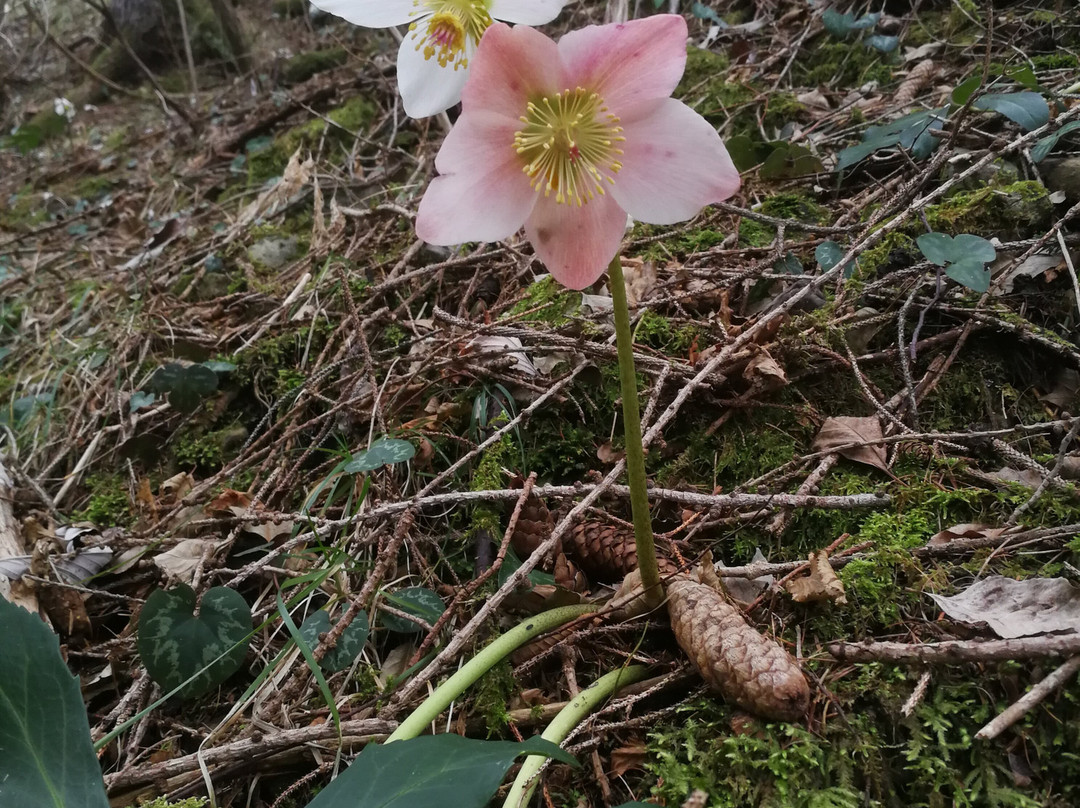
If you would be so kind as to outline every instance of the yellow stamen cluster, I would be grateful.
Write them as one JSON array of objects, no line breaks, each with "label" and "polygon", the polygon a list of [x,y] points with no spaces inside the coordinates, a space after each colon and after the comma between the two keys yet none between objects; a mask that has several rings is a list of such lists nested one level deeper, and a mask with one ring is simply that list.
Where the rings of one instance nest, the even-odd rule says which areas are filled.
[{"label": "yellow stamen cluster", "polygon": [[527,103],[526,114],[519,118],[524,125],[514,136],[514,148],[523,160],[523,171],[530,177],[530,186],[548,196],[554,193],[556,202],[581,206],[597,195],[605,194],[604,183],[614,184],[613,176],[623,168],[617,157],[623,153],[617,144],[625,140],[617,117],[609,111],[598,94],[577,86]]},{"label": "yellow stamen cluster", "polygon": [[[464,54],[467,41],[478,42],[486,29],[493,23],[487,8],[491,2],[484,0],[413,0],[418,9],[415,13],[424,18],[409,25],[412,36],[417,39],[416,50],[422,50],[426,60],[435,58],[442,68],[452,64],[455,69],[467,67],[468,60]],[[427,30],[422,35],[417,31],[422,26]]]}]

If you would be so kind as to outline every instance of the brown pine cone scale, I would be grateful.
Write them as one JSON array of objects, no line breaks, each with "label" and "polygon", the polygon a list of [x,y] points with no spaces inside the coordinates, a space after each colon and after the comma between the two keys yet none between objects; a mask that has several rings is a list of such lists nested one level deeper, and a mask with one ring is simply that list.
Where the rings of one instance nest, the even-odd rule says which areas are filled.
[{"label": "brown pine cone scale", "polygon": [[[638,567],[634,533],[630,527],[596,521],[578,523],[572,529],[568,538],[563,540],[563,549],[576,560],[581,569],[594,581],[608,583],[621,580]],[[661,576],[673,575],[679,569],[669,558],[658,556],[658,563]]]},{"label": "brown pine cone scale", "polygon": [[768,719],[791,721],[801,718],[807,712],[809,701],[809,686],[797,663],[777,642],[764,636],[747,623],[740,610],[730,604],[723,594],[707,585],[680,574],[667,584],[669,616],[678,642],[707,683],[726,699],[749,711]]}]

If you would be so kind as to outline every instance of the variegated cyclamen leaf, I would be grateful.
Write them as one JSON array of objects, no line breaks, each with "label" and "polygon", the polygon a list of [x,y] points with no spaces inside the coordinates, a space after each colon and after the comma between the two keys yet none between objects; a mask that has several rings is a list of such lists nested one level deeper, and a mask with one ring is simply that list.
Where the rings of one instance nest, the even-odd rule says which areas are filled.
[{"label": "variegated cyclamen leaf", "polygon": [[225,587],[215,587],[206,592],[199,606],[199,615],[195,615],[196,593],[186,584],[167,591],[159,590],[150,595],[140,614],[137,647],[143,663],[152,679],[167,692],[184,685],[178,694],[181,698],[190,698],[206,692],[223,682],[241,667],[247,650],[251,628],[251,612],[243,597],[233,590]]},{"label": "variegated cyclamen leaf", "polygon": [[[338,639],[335,648],[329,649],[319,664],[325,672],[330,673],[347,669],[361,652],[366,644],[370,630],[368,617],[366,611],[359,611]],[[319,635],[329,631],[331,627],[330,617],[325,610],[319,610],[308,617],[299,629],[301,637],[313,650],[319,641]]]}]

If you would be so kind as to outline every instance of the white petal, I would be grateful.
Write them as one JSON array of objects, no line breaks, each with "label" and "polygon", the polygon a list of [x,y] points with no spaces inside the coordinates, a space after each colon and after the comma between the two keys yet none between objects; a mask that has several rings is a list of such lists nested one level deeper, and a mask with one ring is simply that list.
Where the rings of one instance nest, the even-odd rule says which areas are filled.
[{"label": "white petal", "polygon": [[549,22],[557,17],[567,0],[493,0],[489,12],[493,19],[499,20],[516,24],[533,25],[540,25]]},{"label": "white petal", "polygon": [[313,5],[325,12],[341,17],[354,24],[366,27],[377,28],[391,27],[411,22],[421,15],[426,16],[427,12],[419,12],[414,0],[312,0]]},{"label": "white petal", "polygon": [[[397,67],[398,86],[406,114],[413,118],[423,118],[437,114],[458,103],[467,77],[467,69],[459,66],[455,69],[452,64],[442,68],[436,59],[426,59],[422,48],[416,48],[423,40],[410,33],[405,36],[399,48]],[[466,55],[471,57],[473,48],[469,48],[467,42]]]}]

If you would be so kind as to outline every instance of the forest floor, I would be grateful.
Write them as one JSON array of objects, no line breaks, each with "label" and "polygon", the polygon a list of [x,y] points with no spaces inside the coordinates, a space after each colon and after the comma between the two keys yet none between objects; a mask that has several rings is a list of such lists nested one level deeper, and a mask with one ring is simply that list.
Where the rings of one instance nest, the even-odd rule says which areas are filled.
[{"label": "forest floor", "polygon": [[[526,482],[556,515],[625,524],[629,496],[612,476],[623,453],[610,297],[602,281],[583,294],[556,287],[523,240],[438,249],[416,239],[412,222],[445,130],[443,119],[408,120],[395,93],[392,34],[308,16],[302,4],[239,4],[257,68],[239,78],[229,64],[180,65],[114,91],[51,133],[24,124],[84,81],[97,23],[91,11],[65,2],[31,15],[16,1],[3,19],[0,166],[0,458],[10,476],[23,553],[52,561],[22,581],[22,597],[46,613],[81,684],[94,739],[137,719],[99,753],[113,805],[208,796],[222,806],[304,806],[330,779],[338,743],[325,692],[339,711],[346,753],[385,736],[445,673],[525,614],[611,592],[600,580],[584,595],[537,571],[525,589],[507,583],[513,552],[483,582]],[[740,194],[676,228],[636,224],[624,243],[656,531],[673,557],[744,566],[724,574],[750,621],[796,656],[811,682],[811,710],[799,723],[764,723],[707,691],[661,617],[585,624],[557,645],[498,664],[437,726],[481,739],[535,735],[579,688],[630,659],[651,665],[653,679],[592,717],[568,745],[583,767],[551,766],[538,799],[551,806],[613,806],[631,800],[714,806],[1074,806],[1080,803],[1080,686],[1076,671],[1077,589],[1080,561],[1080,229],[1080,125],[1080,21],[1070,0],[986,4],[963,0],[870,4],[857,2],[823,24],[822,3],[717,1],[683,5],[693,39],[679,96],[718,127],[744,175]],[[136,621],[152,592],[178,585],[240,593],[259,627],[237,672],[201,693],[148,708],[165,692],[142,663]],[[296,647],[283,613],[313,642],[344,616],[371,626],[319,681]],[[1064,662],[1063,683],[1004,729],[975,735]],[[604,3],[571,2],[548,33],[604,20]],[[917,238],[931,231],[959,237],[934,264]],[[960,648],[928,661],[915,646],[953,640]],[[937,597],[965,593],[970,617]],[[829,562],[807,575],[809,553],[828,550]],[[1020,582],[988,596],[978,583]]]}]

